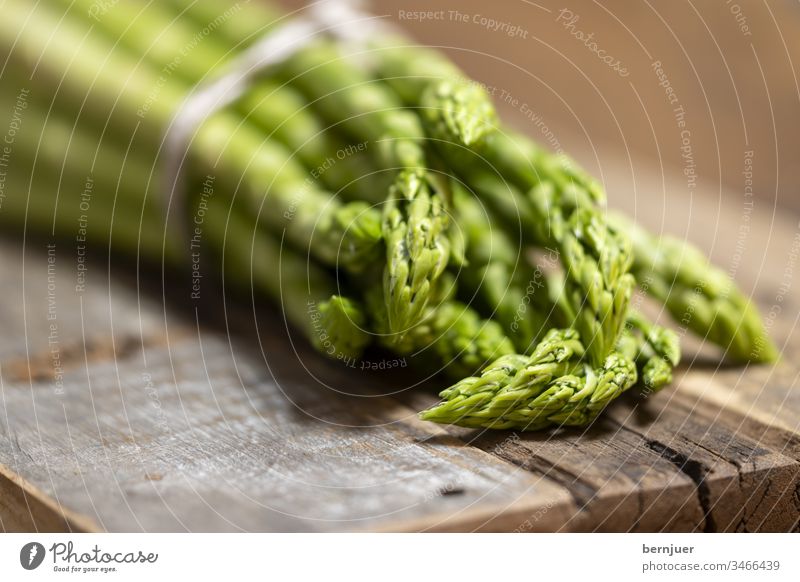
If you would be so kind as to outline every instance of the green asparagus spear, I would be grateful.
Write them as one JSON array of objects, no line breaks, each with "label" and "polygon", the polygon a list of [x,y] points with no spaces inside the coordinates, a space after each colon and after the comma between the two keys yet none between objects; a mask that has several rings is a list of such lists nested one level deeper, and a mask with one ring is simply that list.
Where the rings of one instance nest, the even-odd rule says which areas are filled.
[{"label": "green asparagus spear", "polygon": [[636,369],[632,361],[618,352],[611,353],[600,367],[594,368],[580,362],[584,349],[575,330],[553,330],[549,332],[530,357],[515,355],[502,357],[482,371],[479,376],[464,379],[440,394],[444,401],[419,414],[421,418],[430,421],[476,428],[539,430],[552,426],[584,426],[596,418],[608,404],[636,382]]},{"label": "green asparagus spear", "polygon": [[428,135],[442,144],[453,144],[457,147],[478,148],[486,136],[492,132],[497,123],[497,115],[486,90],[480,85],[470,80],[454,65],[437,51],[427,48],[413,45],[398,35],[376,39],[371,44],[370,60],[375,64],[379,74],[401,97],[405,102],[419,108],[419,113]]},{"label": "green asparagus spear", "polygon": [[388,315],[387,322],[395,341],[401,341],[403,337],[414,325],[418,324],[429,301],[431,289],[446,268],[449,254],[449,239],[442,231],[447,227],[448,217],[440,197],[433,195],[424,175],[416,170],[404,170],[392,186],[383,213],[383,230],[387,253],[387,267],[384,272],[383,285]]},{"label": "green asparagus spear", "polygon": [[348,144],[329,127],[311,113],[305,100],[299,93],[289,86],[282,86],[262,78],[241,100],[239,108],[243,115],[274,139],[285,145],[306,167],[311,175],[331,191],[348,200],[362,200],[374,205],[382,202],[391,182],[391,174],[376,168],[372,153],[366,144]]},{"label": "green asparagus spear", "polygon": [[[514,244],[502,227],[494,222],[488,212],[475,197],[456,182],[453,187],[453,200],[456,222],[466,238],[466,263],[458,269],[459,277],[467,283],[460,288],[465,301],[475,299],[485,315],[497,320],[504,328],[512,339],[517,350],[523,353],[529,350],[545,320],[536,305],[532,305],[527,287],[536,285],[534,274],[521,259],[518,245]],[[525,272],[531,276],[527,283],[522,281]]]},{"label": "green asparagus spear", "polygon": [[373,63],[379,74],[397,93],[407,103],[419,108],[419,113],[428,134],[435,139],[465,147],[473,147],[480,143],[486,134],[492,131],[498,120],[489,96],[484,88],[468,79],[456,66],[437,51],[412,44],[397,34],[375,39],[369,44],[372,51],[369,55],[369,62]]},{"label": "green asparagus spear", "polygon": [[[33,105],[26,105],[24,130],[15,135],[12,164],[5,177],[0,221],[7,226],[25,225],[47,231],[68,244],[69,252],[77,252],[76,246],[94,243],[100,248],[109,247],[116,252],[137,255],[150,262],[177,265],[188,257],[177,246],[169,245],[146,231],[153,222],[163,221],[162,209],[147,201],[146,179],[150,169],[136,154],[126,154],[109,143],[100,148],[90,139],[56,116],[48,116]],[[251,273],[256,286],[281,303],[291,323],[298,327],[318,350],[332,357],[357,357],[371,339],[364,329],[366,316],[357,301],[338,295],[337,284],[329,274],[287,248],[280,249],[267,234],[236,213],[226,222],[230,201],[218,190],[202,213],[203,240],[211,244],[212,251],[225,248],[229,278],[241,285],[249,284],[247,274]],[[0,100],[0,111],[5,113],[9,104],[4,95]],[[121,176],[115,173],[121,160],[125,161]],[[275,277],[275,267],[281,266],[280,277]]]},{"label": "green asparagus spear", "polygon": [[[414,354],[431,370],[443,372],[451,377],[459,378],[475,373],[488,363],[501,356],[512,354],[514,350],[513,343],[508,339],[499,323],[490,319],[482,319],[474,309],[451,298],[450,292],[440,299],[438,289],[433,298],[435,304],[428,306],[419,324],[413,328],[398,343],[389,331],[385,313],[382,309],[382,295],[368,290],[366,302],[373,319],[371,324],[383,345],[400,354]],[[440,278],[440,288],[446,277]]]},{"label": "green asparagus spear", "polygon": [[507,128],[502,128],[488,136],[480,154],[493,169],[523,191],[529,191],[544,182],[552,184],[559,193],[570,192],[564,199],[569,203],[585,205],[604,205],[606,197],[602,186],[574,161],[562,152],[554,154],[539,146],[529,138]]},{"label": "green asparagus spear", "polygon": [[497,322],[490,319],[481,319],[480,315],[468,306],[456,301],[447,301],[432,311],[430,324],[433,340],[430,344],[436,354],[439,366],[451,377],[463,377],[474,373],[488,363],[501,356],[513,353],[513,344],[506,336],[502,326]]},{"label": "green asparagus spear", "polygon": [[58,12],[52,5],[21,0],[8,0],[3,6],[3,17],[0,21],[0,52],[9,56],[4,74],[11,73],[25,79],[34,99],[52,98],[52,107],[75,115],[75,121],[84,127],[106,132],[122,143],[135,139],[151,148],[160,142],[166,128],[185,97],[185,90],[177,79],[158,75],[122,50],[115,48],[100,35],[87,34],[87,24]]},{"label": "green asparagus spear", "polygon": [[738,361],[770,362],[778,359],[778,352],[765,330],[755,306],[748,300],[724,271],[712,265],[700,251],[688,243],[668,236],[655,237],[629,219],[615,213],[610,217],[613,223],[630,234],[634,249],[635,258],[633,272],[644,289],[664,304],[676,322],[724,349],[726,356]]},{"label": "green asparagus spear", "polygon": [[164,224],[163,212],[149,193],[147,180],[151,169],[139,156],[119,152],[113,145],[98,142],[38,105],[27,91],[22,100],[4,91],[0,95],[0,119],[9,120],[16,114],[21,125],[9,145],[8,167],[3,169],[2,195],[0,199],[0,222],[6,231],[26,229],[66,240],[69,248],[94,246],[98,249],[107,249],[158,264],[162,258],[172,262],[179,256],[180,248],[159,236],[159,226]]},{"label": "green asparagus spear", "polygon": [[402,98],[405,103],[419,109],[421,117],[429,134],[436,139],[437,146],[447,149],[446,157],[457,168],[476,164],[474,152],[486,157],[486,163],[522,191],[528,191],[544,181],[554,184],[562,190],[570,186],[578,186],[598,202],[604,200],[604,194],[599,184],[565,155],[554,156],[528,140],[507,131],[497,131],[497,116],[487,91],[479,84],[472,81],[439,51],[415,45],[397,35],[373,41],[369,61],[375,74],[386,81]]},{"label": "green asparagus spear", "polygon": [[290,323],[300,330],[318,351],[332,358],[358,358],[372,337],[365,331],[366,316],[361,305],[352,299],[338,295],[336,282],[327,272],[280,244],[269,234],[259,229],[257,223],[222,197],[215,195],[208,200],[203,232],[211,250],[221,258],[224,276],[236,285],[264,292],[279,304]]},{"label": "green asparagus spear", "polygon": [[239,50],[253,43],[267,33],[271,27],[278,26],[285,21],[285,16],[274,10],[269,3],[248,1],[231,3],[212,0],[161,0],[165,5],[169,6],[179,19],[192,20],[197,28],[204,31],[208,28],[211,39]]},{"label": "green asparagus spear", "polygon": [[[383,199],[381,195],[389,186],[388,177],[374,171],[367,147],[349,145],[309,112],[307,103],[297,91],[286,85],[280,85],[266,78],[257,80],[239,102],[239,108],[243,115],[267,133],[270,138],[281,142],[296,155],[325,187],[349,199],[362,199],[375,203]],[[264,4],[254,4],[227,6],[223,3],[170,0],[175,16],[184,12],[187,18],[174,21],[167,30],[159,31],[160,43],[177,28],[182,27],[183,37],[190,33],[192,21],[205,32],[210,22],[215,24],[214,36],[202,40],[204,45],[219,61],[232,53],[231,47],[240,50],[247,46],[243,39],[268,34],[272,25],[279,26],[284,22]],[[196,61],[199,68],[209,61],[189,51],[183,59]],[[203,77],[185,76],[190,83],[198,83]],[[179,38],[168,40],[171,46],[178,45]],[[136,35],[137,43],[143,43],[143,35]],[[167,66],[169,62],[156,61],[161,66]]]},{"label": "green asparagus spear", "polygon": [[444,270],[449,258],[447,200],[436,182],[429,174],[423,141],[424,133],[415,114],[402,109],[399,102],[391,92],[365,75],[329,42],[321,41],[309,45],[287,59],[279,68],[281,75],[306,94],[316,110],[333,124],[345,119],[342,125],[354,138],[378,146],[382,165],[397,172],[383,211],[383,232],[386,243],[387,267],[384,277],[385,299],[389,313],[389,325],[398,342],[417,323],[429,300],[430,290]]},{"label": "green asparagus spear", "polygon": [[[616,350],[636,363],[640,383],[644,389],[652,392],[662,388],[671,382],[673,369],[680,361],[680,342],[678,336],[672,331],[650,321],[642,314],[635,309],[629,308],[624,326],[616,345]],[[550,272],[544,277],[544,285],[548,292],[539,295],[539,308],[548,314],[546,328],[564,326],[576,319],[571,303],[565,299],[565,286],[563,282],[563,274]]]},{"label": "green asparagus spear", "polygon": [[671,330],[656,325],[649,321],[640,313],[634,310],[629,310],[626,326],[617,345],[617,350],[636,363],[639,379],[644,388],[649,391],[657,391],[672,382],[672,370],[680,361],[680,349],[678,336]]},{"label": "green asparagus spear", "polygon": [[[765,331],[756,308],[741,293],[727,275],[715,267],[694,246],[666,237],[661,239],[653,236],[620,215],[610,216],[610,231],[624,234],[632,243],[632,272],[646,291],[664,304],[677,322],[723,348],[729,357],[742,361],[768,362],[777,359],[777,350]],[[547,156],[528,139],[516,134],[492,134],[494,154],[483,152],[505,176],[512,175],[516,167],[516,183],[525,186],[544,183],[548,181],[567,194],[566,199],[570,207],[589,207],[602,203],[604,197],[600,188],[572,162],[561,156]],[[491,191],[496,198],[511,191],[512,200],[516,195],[515,188],[484,177],[481,192]],[[547,231],[538,236],[546,236],[556,226],[547,221]],[[537,198],[547,202],[548,196]],[[525,165],[524,159],[533,160]]]},{"label": "green asparagus spear", "polygon": [[222,111],[209,118],[197,132],[191,148],[192,157],[200,167],[232,177],[242,177],[240,193],[246,197],[253,212],[257,214],[259,221],[276,232],[285,231],[288,238],[297,248],[306,250],[316,258],[328,265],[341,267],[350,272],[360,272],[379,261],[382,252],[380,215],[366,203],[356,202],[344,204],[319,188],[291,158],[283,147],[270,140],[264,140],[256,129],[241,124],[233,112]]},{"label": "green asparagus spear", "polygon": [[564,274],[565,293],[563,299],[571,305],[568,311],[572,318],[567,324],[578,329],[593,365],[599,366],[613,349],[622,332],[634,281],[629,272],[632,261],[631,245],[624,232],[608,224],[603,213],[593,206],[583,203],[577,197],[586,191],[579,188],[568,188],[560,192],[551,182],[542,182],[524,196],[514,185],[480,171],[479,176],[472,178],[467,177],[467,181],[504,221],[507,230],[513,232],[514,222],[522,225],[522,241],[557,252]]},{"label": "green asparagus spear", "polygon": [[142,3],[129,0],[118,0],[104,7],[101,15],[96,0],[51,0],[63,8],[65,14],[71,18],[86,19],[86,15],[94,15],[90,22],[96,28],[115,32],[115,42],[132,50],[149,62],[156,63],[160,74],[191,80],[193,84],[217,74],[231,56],[231,51],[218,51],[208,35],[213,33],[213,22],[220,22],[216,17],[210,21],[205,28],[194,30],[183,25],[182,21],[176,19],[173,13],[159,2]]}]

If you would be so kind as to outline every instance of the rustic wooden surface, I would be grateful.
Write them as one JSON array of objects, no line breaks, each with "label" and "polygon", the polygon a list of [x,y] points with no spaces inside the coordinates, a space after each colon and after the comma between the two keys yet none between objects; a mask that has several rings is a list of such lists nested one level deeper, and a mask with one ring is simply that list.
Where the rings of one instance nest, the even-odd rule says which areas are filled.
[{"label": "rustic wooden surface", "polygon": [[[770,328],[785,353],[781,365],[746,369],[718,364],[715,351],[686,339],[687,361],[671,389],[648,398],[625,396],[588,430],[535,434],[447,429],[418,421],[413,412],[435,400],[432,385],[396,392],[408,379],[393,372],[363,373],[324,360],[287,341],[278,312],[258,312],[257,330],[247,309],[216,310],[213,317],[162,301],[159,284],[137,282],[132,264],[91,261],[84,293],[75,292],[74,244],[56,243],[54,273],[48,273],[45,244],[40,240],[0,243],[0,323],[0,527],[5,530],[215,531],[464,530],[571,531],[797,531],[800,512],[800,335],[795,333],[800,307],[795,283],[800,226],[797,216],[756,206],[735,276],[767,312],[780,310]],[[607,167],[607,185],[615,205],[626,208],[652,227],[688,236],[715,256],[719,264],[730,269],[743,214],[740,195],[687,199],[678,184],[638,166],[635,173]],[[64,373],[62,391],[53,378],[52,323]],[[48,300],[48,282],[54,283],[55,306]]]}]

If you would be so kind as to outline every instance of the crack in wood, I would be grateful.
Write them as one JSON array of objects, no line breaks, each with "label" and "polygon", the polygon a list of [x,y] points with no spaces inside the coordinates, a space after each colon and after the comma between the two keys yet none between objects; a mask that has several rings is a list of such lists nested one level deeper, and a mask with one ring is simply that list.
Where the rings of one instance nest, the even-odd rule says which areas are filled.
[{"label": "crack in wood", "polygon": [[[752,512],[755,515],[761,507],[766,500],[770,498],[770,492],[773,485],[773,481],[768,472],[765,476],[766,486],[763,494],[756,505]],[[753,531],[759,531],[769,516],[768,512],[763,519]],[[774,503],[773,506],[774,509]]]},{"label": "crack in wood", "polygon": [[637,509],[636,518],[633,523],[628,530],[630,532],[636,532],[638,529],[645,513],[646,504],[645,501],[644,490],[640,487],[635,490],[637,502]]},{"label": "crack in wood", "polygon": [[706,481],[706,477],[710,473],[710,469],[701,462],[693,459],[686,455],[658,441],[645,438],[645,442],[649,448],[673,464],[693,481],[696,487],[698,501],[703,512],[704,524],[703,532],[711,533],[716,532],[716,526],[713,515],[713,507],[710,500],[711,496],[710,490]]},{"label": "crack in wood", "polygon": [[[735,460],[731,460],[730,463],[737,469],[737,483],[740,493],[744,494],[746,491],[744,468],[741,463]],[[744,503],[741,508],[741,516],[733,530],[737,532],[744,532],[748,531],[747,521],[748,522],[747,508]],[[753,460],[752,465],[755,470],[755,463]]]}]

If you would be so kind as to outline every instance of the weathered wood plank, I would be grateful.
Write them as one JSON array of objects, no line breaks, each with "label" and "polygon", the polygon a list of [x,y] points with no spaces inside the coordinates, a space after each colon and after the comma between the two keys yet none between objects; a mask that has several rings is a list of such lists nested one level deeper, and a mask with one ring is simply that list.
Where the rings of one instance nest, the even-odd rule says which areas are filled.
[{"label": "weathered wood plank", "polygon": [[800,510],[800,464],[795,458],[743,434],[737,421],[681,394],[663,395],[645,399],[625,397],[608,411],[607,415],[585,431],[569,430],[548,434],[522,434],[452,429],[462,440],[565,487],[573,496],[578,511],[558,528],[567,531],[788,531],[796,527]]},{"label": "weathered wood plank", "polygon": [[670,398],[654,399],[634,408],[628,398],[609,411],[609,416],[629,430],[640,434],[648,448],[674,465],[694,481],[697,498],[703,511],[703,518],[695,528],[704,531],[789,531],[795,526],[800,515],[800,506],[797,494],[800,489],[800,462],[751,438],[727,422],[724,415],[702,410],[698,405],[677,394]]},{"label": "weathered wood plank", "polygon": [[5,466],[0,465],[0,530],[7,532],[75,532],[98,531],[97,525],[86,517],[75,513],[70,508],[53,502],[52,498]]},{"label": "weathered wood plank", "polygon": [[[31,481],[50,484],[46,492],[54,498],[68,498],[72,507],[110,530],[315,530],[368,528],[437,514],[449,520],[479,512],[494,516],[512,502],[533,507],[539,503],[567,505],[567,492],[445,436],[431,440],[435,429],[413,419],[413,411],[380,397],[356,399],[329,394],[294,365],[286,351],[276,347],[270,363],[271,372],[241,351],[231,354],[226,340],[202,333],[203,346],[189,339],[170,346],[171,355],[161,348],[148,350],[146,367],[135,357],[94,367],[88,382],[83,372],[69,373],[65,383],[66,396],[54,407],[39,404],[51,398],[47,384],[33,384],[31,393],[19,386],[6,386],[5,410],[10,423],[2,428],[4,457],[13,437],[18,453],[2,462],[25,469]],[[325,376],[330,385],[343,388],[352,379],[332,370]]]},{"label": "weathered wood plank", "polygon": [[556,434],[523,434],[490,432],[464,435],[466,442],[499,456],[520,467],[568,489],[572,494],[577,511],[558,527],[558,531],[650,531],[654,530],[681,531],[693,529],[702,518],[702,509],[695,495],[695,484],[672,463],[651,451],[643,438],[605,419],[585,431],[566,430]]}]

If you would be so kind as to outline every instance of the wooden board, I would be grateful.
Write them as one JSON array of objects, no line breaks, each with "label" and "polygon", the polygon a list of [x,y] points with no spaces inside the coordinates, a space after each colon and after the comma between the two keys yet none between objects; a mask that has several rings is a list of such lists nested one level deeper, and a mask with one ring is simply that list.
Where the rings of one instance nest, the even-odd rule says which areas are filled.
[{"label": "wooden board", "polygon": [[[769,325],[786,356],[779,366],[746,369],[719,365],[712,350],[687,340],[687,365],[680,370],[674,387],[648,398],[626,395],[588,430],[535,434],[447,429],[419,421],[414,411],[435,401],[433,384],[396,392],[404,380],[389,372],[362,373],[319,358],[302,345],[287,342],[282,319],[273,311],[258,312],[256,327],[249,311],[220,305],[195,311],[162,300],[161,285],[138,281],[133,265],[91,261],[85,291],[75,291],[74,247],[67,242],[56,244],[50,272],[45,242],[4,240],[0,246],[0,323],[0,528],[9,531],[374,531],[492,530],[518,531],[797,531],[800,509],[800,391],[798,387],[800,336],[795,331],[800,310],[796,285],[798,217],[756,209],[735,275],[768,313],[779,311]],[[637,172],[609,171],[606,180],[613,201],[653,227],[687,235],[729,268],[742,215],[736,194],[688,200],[679,186],[637,167]],[[64,377],[55,378],[56,355]],[[658,212],[668,196],[670,213]]]}]

